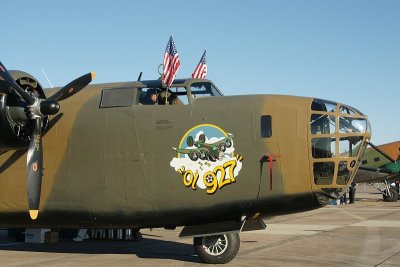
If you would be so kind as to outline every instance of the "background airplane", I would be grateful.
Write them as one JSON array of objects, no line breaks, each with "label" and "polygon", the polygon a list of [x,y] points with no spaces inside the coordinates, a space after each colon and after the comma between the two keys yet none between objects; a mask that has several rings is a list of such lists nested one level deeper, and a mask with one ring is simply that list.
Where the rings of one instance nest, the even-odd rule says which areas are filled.
[{"label": "background airplane", "polygon": [[362,159],[360,167],[353,180],[358,183],[364,182],[368,183],[382,193],[384,200],[390,202],[396,202],[399,198],[398,190],[390,185],[400,179],[400,141],[376,146],[370,143],[370,147],[367,148]]}]

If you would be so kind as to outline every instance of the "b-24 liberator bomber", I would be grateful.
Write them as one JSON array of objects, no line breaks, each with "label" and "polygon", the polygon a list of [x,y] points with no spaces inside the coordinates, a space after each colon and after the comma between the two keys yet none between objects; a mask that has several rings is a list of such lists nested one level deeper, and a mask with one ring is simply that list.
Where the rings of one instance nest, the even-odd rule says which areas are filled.
[{"label": "b-24 liberator bomber", "polygon": [[[262,94],[256,95],[224,96],[211,80],[203,79],[176,79],[169,88],[160,80],[152,80],[88,85],[95,75],[91,72],[60,88],[44,90],[36,78],[22,71],[9,71],[1,63],[0,76],[0,227],[93,228],[147,228],[164,227],[168,229],[183,225],[180,237],[193,237],[195,250],[202,260],[209,263],[227,263],[238,253],[240,243],[239,232],[265,229],[264,219],[274,216],[319,208],[340,197],[352,181],[371,134],[367,116],[350,106],[317,98]],[[159,91],[176,99],[171,105],[149,105],[150,93]],[[190,151],[196,151],[196,157],[190,155]]]},{"label": "b-24 liberator bomber", "polygon": [[193,136],[188,136],[186,140],[188,147],[186,148],[172,148],[179,153],[187,154],[192,161],[196,161],[200,158],[202,161],[207,159],[214,162],[217,160],[222,160],[224,157],[224,153],[226,149],[232,147],[232,140],[234,137],[234,135],[228,133],[228,137],[224,137],[219,140],[215,142],[210,143],[206,141],[206,137],[203,133],[199,135],[198,141],[194,141]]}]

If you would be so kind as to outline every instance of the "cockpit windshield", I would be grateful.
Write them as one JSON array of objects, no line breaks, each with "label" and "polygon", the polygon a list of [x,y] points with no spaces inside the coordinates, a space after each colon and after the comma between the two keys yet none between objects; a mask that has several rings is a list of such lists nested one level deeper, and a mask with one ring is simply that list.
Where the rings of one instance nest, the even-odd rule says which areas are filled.
[{"label": "cockpit windshield", "polygon": [[202,97],[217,96],[223,96],[220,92],[210,81],[196,82],[190,83],[191,80],[180,80],[175,84],[170,87],[166,88],[162,85],[160,81],[143,82],[143,84],[148,86],[140,87],[138,88],[139,100],[139,104],[146,105],[188,105],[193,99]]},{"label": "cockpit windshield", "polygon": [[194,98],[200,97],[211,96],[221,96],[221,93],[209,82],[195,82],[197,83],[192,83],[190,87],[191,87],[191,93]]}]

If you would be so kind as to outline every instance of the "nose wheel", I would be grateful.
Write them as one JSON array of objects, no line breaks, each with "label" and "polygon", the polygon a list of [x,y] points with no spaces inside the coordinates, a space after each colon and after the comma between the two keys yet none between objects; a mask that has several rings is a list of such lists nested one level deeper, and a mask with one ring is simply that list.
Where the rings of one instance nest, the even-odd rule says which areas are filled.
[{"label": "nose wheel", "polygon": [[209,236],[197,237],[194,238],[194,247],[196,252],[201,260],[206,263],[215,264],[223,264],[231,261],[237,254],[239,250],[240,244],[240,238],[238,233],[233,233],[231,234],[226,234]]}]

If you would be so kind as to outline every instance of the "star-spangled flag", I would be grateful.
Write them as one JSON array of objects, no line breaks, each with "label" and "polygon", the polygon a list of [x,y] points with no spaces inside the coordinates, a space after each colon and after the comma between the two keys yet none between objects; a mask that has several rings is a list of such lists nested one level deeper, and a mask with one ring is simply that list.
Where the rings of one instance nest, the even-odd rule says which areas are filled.
[{"label": "star-spangled flag", "polygon": [[163,81],[167,86],[171,86],[176,75],[180,67],[180,60],[175,45],[175,44],[173,39],[171,35],[165,51],[164,56],[163,62],[164,68],[164,73]]},{"label": "star-spangled flag", "polygon": [[205,78],[207,73],[206,56],[206,50],[205,50],[197,66],[192,74],[192,78],[204,79]]}]

